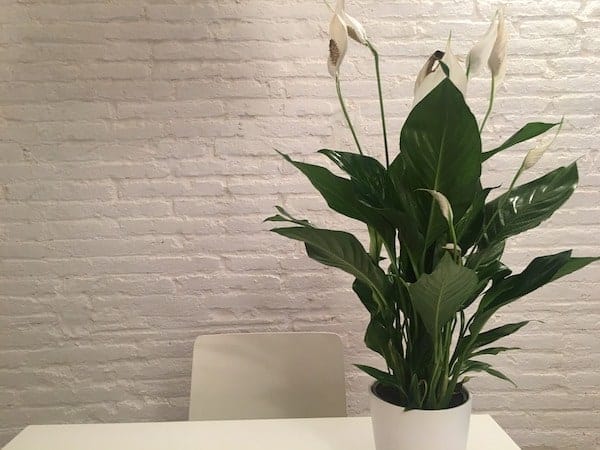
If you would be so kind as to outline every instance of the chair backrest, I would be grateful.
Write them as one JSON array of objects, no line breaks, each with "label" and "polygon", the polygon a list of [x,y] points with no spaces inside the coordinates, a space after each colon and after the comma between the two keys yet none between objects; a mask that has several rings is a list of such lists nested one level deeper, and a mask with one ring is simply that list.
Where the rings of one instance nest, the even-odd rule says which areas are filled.
[{"label": "chair backrest", "polygon": [[345,384],[342,342],[338,336],[331,333],[309,332],[291,332],[287,333],[260,333],[205,335],[197,338],[194,345],[189,420],[200,420],[324,417],[346,416]]}]

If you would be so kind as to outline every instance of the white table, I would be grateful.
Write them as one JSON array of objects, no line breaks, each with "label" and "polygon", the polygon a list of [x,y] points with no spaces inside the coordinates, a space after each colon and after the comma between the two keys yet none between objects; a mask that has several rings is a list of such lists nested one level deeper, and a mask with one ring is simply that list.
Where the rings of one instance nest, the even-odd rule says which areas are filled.
[{"label": "white table", "polygon": [[[350,417],[345,418],[293,419],[177,422],[107,424],[41,425],[28,426],[6,446],[5,450],[193,450],[374,450],[370,417]],[[519,448],[489,415],[472,415],[468,450],[518,450]]]}]

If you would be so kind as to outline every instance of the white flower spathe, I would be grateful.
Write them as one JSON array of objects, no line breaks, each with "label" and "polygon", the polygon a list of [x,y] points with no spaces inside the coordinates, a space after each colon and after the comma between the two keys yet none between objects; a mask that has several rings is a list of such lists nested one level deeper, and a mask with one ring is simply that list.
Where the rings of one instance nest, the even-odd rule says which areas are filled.
[{"label": "white flower spathe", "polygon": [[463,95],[466,95],[468,80],[464,69],[451,49],[451,43],[449,39],[445,52],[437,51],[429,58],[419,73],[416,80],[414,90],[414,98],[413,105],[415,105],[428,95],[446,76],[439,63],[440,61],[448,67],[450,80],[460,91]]},{"label": "white flower spathe", "polygon": [[356,19],[348,14],[345,10],[345,0],[338,0],[336,4],[336,9],[332,8],[330,4],[325,0],[324,0],[329,9],[335,14],[335,13],[339,14],[342,19],[346,24],[349,37],[360,43],[364,45],[368,45],[368,40],[366,32],[364,28],[360,22]]},{"label": "white flower spathe", "polygon": [[467,56],[466,67],[467,65],[467,75],[469,76],[478,74],[485,63],[486,64],[489,59],[498,35],[498,13],[497,11],[488,29],[479,42],[475,44]]},{"label": "white flower spathe", "polygon": [[498,11],[497,35],[488,60],[488,66],[492,74],[496,87],[500,85],[504,79],[506,72],[507,39],[508,39],[505,23],[504,11],[501,7]]},{"label": "white flower spathe", "polygon": [[564,122],[564,118],[560,123],[557,130],[555,135],[551,138],[542,142],[535,147],[530,150],[529,151],[524,159],[520,169],[519,174],[533,167],[541,158],[548,149],[555,141],[559,134],[562,128]]},{"label": "white flower spathe", "polygon": [[334,78],[338,76],[340,67],[346,53],[348,45],[348,35],[346,23],[343,20],[337,10],[330,23],[329,29],[330,35],[329,47],[328,68],[330,75]]},{"label": "white flower spathe", "polygon": [[435,190],[425,189],[417,189],[426,192],[430,194],[437,203],[440,210],[443,216],[451,226],[453,223],[453,211],[451,205],[449,201],[445,195]]}]

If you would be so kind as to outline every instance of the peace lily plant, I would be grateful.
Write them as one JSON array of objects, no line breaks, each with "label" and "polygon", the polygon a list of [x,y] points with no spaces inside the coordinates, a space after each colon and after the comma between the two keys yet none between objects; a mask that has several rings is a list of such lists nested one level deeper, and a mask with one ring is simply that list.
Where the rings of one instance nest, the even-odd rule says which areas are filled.
[{"label": "peace lily plant", "polygon": [[[513,349],[495,343],[525,326],[525,321],[489,328],[487,323],[498,310],[545,285],[586,266],[598,258],[571,256],[571,250],[534,258],[522,272],[515,274],[502,260],[507,239],[538,226],[570,198],[579,179],[576,162],[528,182],[520,184],[521,175],[535,165],[552,142],[544,142],[530,150],[506,189],[482,186],[481,175],[484,164],[500,152],[561,127],[562,123],[529,122],[498,147],[482,151],[481,134],[492,110],[495,95],[505,75],[507,39],[504,14],[499,10],[486,33],[467,55],[465,67],[452,52],[450,40],[444,51],[436,51],[425,63],[416,80],[413,106],[401,130],[398,154],[390,160],[377,52],[359,21],[348,15],[342,0],[332,8],[328,68],[334,80],[344,115],[359,153],[326,149],[318,151],[346,174],[339,177],[323,166],[303,163],[281,154],[307,177],[334,211],[366,224],[369,238],[368,250],[351,233],[321,228],[303,219],[296,219],[282,208],[269,221],[288,222],[294,225],[271,230],[290,239],[302,241],[309,257],[325,265],[336,267],[356,277],[352,287],[371,317],[364,337],[367,347],[384,357],[386,370],[358,364],[359,368],[377,380],[387,393],[387,400],[408,409],[441,410],[460,403],[460,391],[472,372],[484,372],[510,382],[509,378],[479,358]],[[383,133],[384,164],[364,153],[340,91],[340,69],[351,38],[369,49],[374,58]],[[486,65],[491,75],[491,91],[488,111],[479,123],[464,99],[469,79],[479,74]]]}]

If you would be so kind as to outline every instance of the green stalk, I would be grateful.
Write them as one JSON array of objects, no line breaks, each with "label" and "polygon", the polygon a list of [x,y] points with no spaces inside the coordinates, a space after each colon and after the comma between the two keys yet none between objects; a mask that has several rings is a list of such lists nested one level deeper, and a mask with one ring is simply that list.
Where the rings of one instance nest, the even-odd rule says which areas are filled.
[{"label": "green stalk", "polygon": [[486,114],[480,128],[479,133],[481,134],[490,115],[493,108],[496,87],[495,86],[495,78],[492,74],[491,81],[491,91],[490,100]]},{"label": "green stalk", "polygon": [[389,152],[388,147],[387,132],[384,109],[381,81],[380,73],[379,58],[379,54],[373,46],[368,40],[367,45],[371,51],[373,55],[375,63],[376,75],[378,88],[378,92],[379,100],[384,142],[386,164],[386,168],[389,168]]},{"label": "green stalk", "polygon": [[342,95],[340,86],[339,75],[336,74],[335,80],[336,82],[336,89],[339,101],[343,112],[357,147],[360,154],[363,155],[363,152],[359,142],[355,131],[351,121],[348,114]]}]

